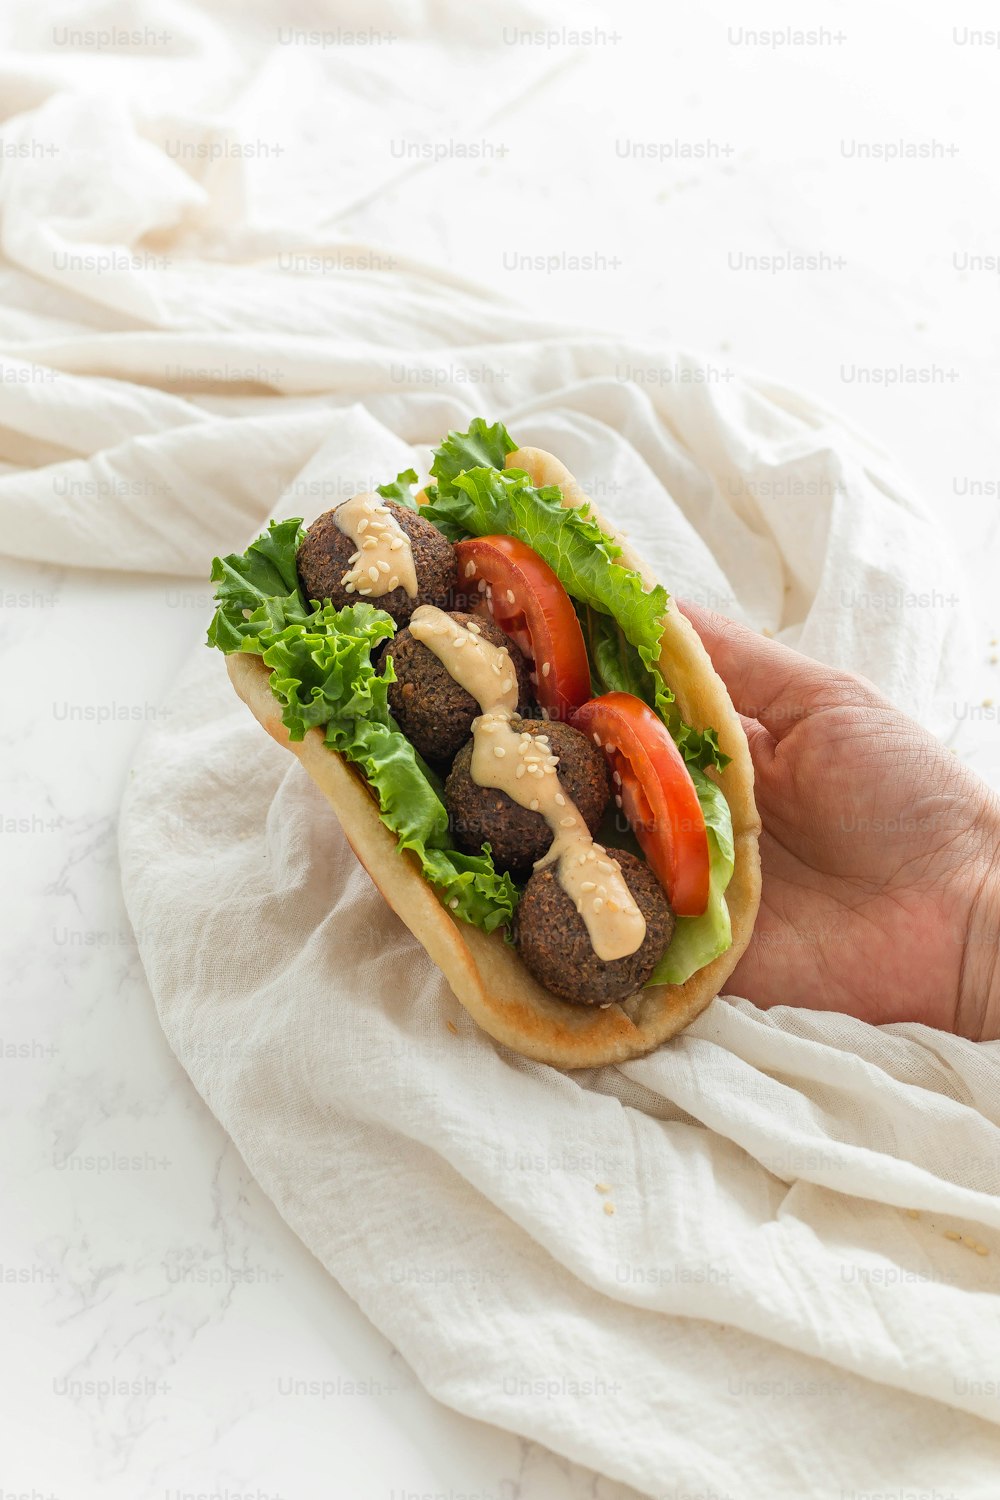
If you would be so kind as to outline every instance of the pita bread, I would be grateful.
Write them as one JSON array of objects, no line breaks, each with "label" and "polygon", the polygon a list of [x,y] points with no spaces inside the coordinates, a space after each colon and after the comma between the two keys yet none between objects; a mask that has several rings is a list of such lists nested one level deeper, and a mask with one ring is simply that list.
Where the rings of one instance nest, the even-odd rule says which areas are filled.
[{"label": "pita bread", "polygon": [[[726,895],[732,923],[732,947],[679,986],[654,986],[605,1009],[562,1001],[539,986],[500,933],[489,935],[452,917],[423,877],[412,854],[398,851],[394,834],[380,821],[377,803],[362,774],[325,746],[321,729],[310,730],[300,743],[291,743],[281,719],[281,706],[269,689],[269,671],[257,656],[233,653],[226,660],[235,689],[270,735],[295,753],[331,805],[352,848],[387,901],[445,975],[457,998],[487,1033],[516,1052],[563,1069],[585,1068],[622,1061],[647,1053],[691,1022],[719,993],[750,939],[760,900],[759,821],[753,794],[753,767],[741,721],[695,630],[679,611],[672,609],[666,617],[660,671],[675,694],[685,721],[698,728],[714,726],[730,763],[717,777],[732,811],[736,867]],[[524,469],[536,484],[559,484],[567,506],[584,504],[587,498],[562,464],[543,450],[524,448],[509,454],[506,467]],[[594,517],[623,547],[621,563],[636,570],[650,588],[656,582],[635,552],[591,506]]]}]

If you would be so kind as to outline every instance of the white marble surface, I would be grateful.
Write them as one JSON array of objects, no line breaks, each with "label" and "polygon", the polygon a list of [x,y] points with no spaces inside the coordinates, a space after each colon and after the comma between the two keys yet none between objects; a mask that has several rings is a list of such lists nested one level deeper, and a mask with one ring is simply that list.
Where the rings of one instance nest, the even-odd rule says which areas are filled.
[{"label": "white marble surface", "polygon": [[[0,572],[4,699],[2,1074],[4,1215],[0,1227],[0,1313],[8,1356],[0,1373],[0,1494],[119,1499],[199,1493],[291,1500],[333,1495],[365,1500],[473,1496],[483,1500],[622,1500],[625,1491],[514,1438],[441,1408],[277,1217],[170,1053],[159,1030],[120,898],[115,849],[117,804],[143,724],[206,625],[209,589],[192,581],[77,573],[3,561]],[[846,40],[780,50],[732,44],[728,29],[806,24],[804,9],[755,13],[713,3],[646,34],[630,4],[613,8],[620,40],[566,55],[549,82],[490,124],[485,136],[507,150],[484,164],[452,160],[421,170],[336,224],[344,233],[448,264],[547,311],[670,338],[811,389],[855,419],[899,458],[956,539],[968,567],[983,699],[1000,695],[990,638],[1000,634],[993,575],[997,564],[997,273],[960,268],[962,255],[1000,253],[994,165],[1000,50],[959,45],[951,25],[990,25],[984,10],[925,20],[899,5],[809,7],[809,20]],[[939,140],[959,148],[938,160],[866,164],[843,154],[843,140]],[[637,161],[615,153],[623,141],[720,143],[718,160]],[[509,271],[511,256],[594,253],[621,262],[598,273]],[[1000,733],[988,710],[959,739],[971,761],[1000,783]],[[931,384],[865,387],[843,376],[853,366],[956,371]],[[742,256],[793,252],[824,257],[817,272],[732,269]]]}]

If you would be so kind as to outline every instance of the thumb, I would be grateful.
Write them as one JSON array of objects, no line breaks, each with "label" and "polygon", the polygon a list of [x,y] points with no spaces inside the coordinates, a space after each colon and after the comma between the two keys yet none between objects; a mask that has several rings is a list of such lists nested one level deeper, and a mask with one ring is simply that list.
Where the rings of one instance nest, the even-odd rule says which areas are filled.
[{"label": "thumb", "polygon": [[776,742],[782,740],[799,721],[825,709],[847,703],[871,703],[881,698],[874,686],[862,678],[818,662],[731,619],[678,598],[677,605],[698,632],[740,715],[760,722]]}]

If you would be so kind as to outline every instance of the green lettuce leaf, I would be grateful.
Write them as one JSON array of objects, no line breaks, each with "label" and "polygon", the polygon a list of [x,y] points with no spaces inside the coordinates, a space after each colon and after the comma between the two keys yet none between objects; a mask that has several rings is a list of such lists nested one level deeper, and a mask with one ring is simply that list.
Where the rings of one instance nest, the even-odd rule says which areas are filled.
[{"label": "green lettuce leaf", "polygon": [[417,510],[417,504],[413,489],[418,481],[417,473],[412,468],[397,474],[396,480],[390,483],[376,487],[377,493],[384,498],[401,504],[413,510]]},{"label": "green lettuce leaf", "polygon": [[506,455],[517,447],[502,424],[498,422],[490,426],[481,418],[472,419],[468,433],[449,432],[445,440],[436,450],[431,472],[441,490],[447,490],[456,477],[464,471],[482,467],[503,470]]},{"label": "green lettuce leaf", "polygon": [[[426,766],[390,716],[387,695],[395,674],[390,655],[377,673],[371,654],[396,631],[391,616],[364,601],[338,611],[331,605],[309,612],[295,582],[294,553],[301,536],[298,520],[276,524],[243,555],[214,560],[212,577],[217,583],[218,608],[209,630],[208,643],[226,652],[255,652],[271,670],[270,687],[282,707],[282,719],[292,740],[301,741],[309,729],[320,728],[328,745],[362,770],[378,801],[382,821],[396,834],[399,848],[412,851],[426,877],[455,916],[488,932],[511,924],[519,893],[508,875],[496,872],[487,844],[480,855],[466,855],[449,847],[449,815]],[[268,586],[280,592],[268,596]]]},{"label": "green lettuce leaf", "polygon": [[304,536],[299,517],[280,522],[270,521],[267,532],[252,543],[244,554],[213,559],[211,581],[217,585],[215,595],[218,607],[208,629],[208,645],[217,647],[227,654],[242,650],[260,653],[259,636],[279,631],[292,621],[304,619],[310,612],[299,587],[296,566],[296,552]]},{"label": "green lettuce leaf", "polygon": [[710,892],[706,912],[699,917],[678,917],[673,938],[647,984],[681,984],[729,948],[732,939],[730,915],[724,894],[733,874],[735,858],[731,814],[724,793],[711,779],[696,769],[690,768],[706,824],[710,858]]}]

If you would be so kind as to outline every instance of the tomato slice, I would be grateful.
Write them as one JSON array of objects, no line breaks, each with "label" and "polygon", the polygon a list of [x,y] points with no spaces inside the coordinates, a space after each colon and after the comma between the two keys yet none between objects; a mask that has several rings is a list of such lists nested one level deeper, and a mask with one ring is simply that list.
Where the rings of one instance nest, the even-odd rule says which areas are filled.
[{"label": "tomato slice", "polygon": [[573,724],[603,749],[612,769],[617,805],[622,808],[647,859],[678,916],[700,916],[708,905],[710,868],[707,832],[694,784],[683,757],[658,715],[639,698],[624,692],[612,692],[585,703],[574,716]]},{"label": "tomato slice", "polygon": [[527,544],[505,534],[466,539],[455,546],[458,564],[459,593],[482,596],[494,621],[531,660],[537,700],[551,719],[567,720],[591,695],[589,663],[582,630],[571,599],[548,564]]}]

